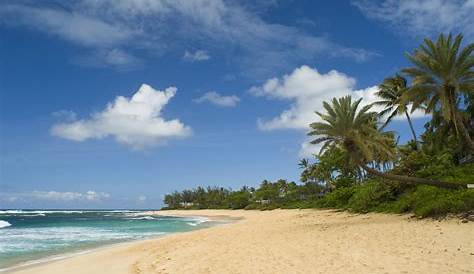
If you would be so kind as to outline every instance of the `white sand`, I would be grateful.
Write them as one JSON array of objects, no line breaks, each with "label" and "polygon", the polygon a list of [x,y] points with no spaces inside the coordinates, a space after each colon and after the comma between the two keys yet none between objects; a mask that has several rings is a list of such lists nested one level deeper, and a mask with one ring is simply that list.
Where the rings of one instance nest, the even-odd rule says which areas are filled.
[{"label": "white sand", "polygon": [[437,221],[431,220],[418,220],[403,216],[378,214],[356,215],[339,212],[320,210],[285,210],[263,211],[199,210],[201,211],[165,211],[156,213],[166,215],[196,215],[213,217],[226,216],[244,218],[237,222],[191,232],[171,235],[164,238],[108,247],[86,254],[24,269],[14,272],[19,274],[112,273],[311,273],[474,273],[474,223],[462,223],[458,220]]}]

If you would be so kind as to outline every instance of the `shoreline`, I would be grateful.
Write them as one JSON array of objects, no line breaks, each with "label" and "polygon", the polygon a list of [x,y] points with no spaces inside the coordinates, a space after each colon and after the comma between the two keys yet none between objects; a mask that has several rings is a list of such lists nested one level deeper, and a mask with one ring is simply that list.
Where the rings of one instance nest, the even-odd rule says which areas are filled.
[{"label": "shoreline", "polygon": [[25,262],[2,269],[0,269],[0,273],[5,274],[15,273],[26,269],[33,268],[40,266],[47,265],[50,263],[53,263],[57,261],[65,260],[79,256],[85,255],[90,253],[103,251],[104,249],[108,249],[118,247],[122,247],[127,245],[131,245],[143,242],[150,240],[157,240],[168,235],[172,235],[172,233],[164,235],[159,234],[150,238],[134,240],[127,241],[123,242],[111,243],[87,249],[70,252],[61,253],[37,259],[25,261]]},{"label": "shoreline", "polygon": [[458,220],[447,220],[443,221],[410,219],[407,215],[392,215],[372,213],[362,215],[328,210],[304,210],[247,211],[239,210],[198,210],[164,211],[152,212],[156,215],[187,217],[225,218],[231,220],[231,225],[218,225],[186,232],[169,234],[160,238],[121,243],[116,246],[107,246],[91,252],[64,259],[9,272],[18,274],[101,273],[272,273],[398,273],[402,272],[415,273],[473,273],[474,265],[474,244],[468,241],[474,238],[474,222],[462,223]]},{"label": "shoreline", "polygon": [[[110,243],[89,248],[75,250],[75,251],[60,253],[36,259],[26,261],[1,269],[0,268],[0,273],[5,274],[15,273],[19,271],[28,270],[28,269],[46,265],[59,261],[65,260],[79,256],[114,248],[137,244],[145,243],[152,240],[154,241],[173,235],[183,233],[187,233],[223,224],[231,223],[236,220],[222,216],[212,216],[209,219],[207,216],[191,215],[179,215],[155,214],[159,211],[149,211],[144,213],[157,216],[179,217],[186,218],[206,219],[192,230],[183,232],[161,233],[149,237],[121,242]],[[209,225],[203,224],[201,223],[213,222]]]}]

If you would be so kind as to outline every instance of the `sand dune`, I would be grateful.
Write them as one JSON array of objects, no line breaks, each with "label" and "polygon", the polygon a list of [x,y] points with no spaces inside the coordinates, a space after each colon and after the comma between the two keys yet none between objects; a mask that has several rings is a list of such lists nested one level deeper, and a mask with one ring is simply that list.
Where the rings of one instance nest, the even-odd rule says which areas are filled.
[{"label": "sand dune", "polygon": [[202,210],[200,211],[168,211],[155,213],[166,215],[197,215],[218,218],[225,216],[242,219],[232,223],[191,232],[171,235],[161,239],[155,239],[103,248],[87,254],[24,269],[13,272],[26,274],[101,273],[294,273],[474,273],[474,223],[462,223],[458,220],[437,221],[411,219],[407,216],[377,214],[355,215],[341,212],[314,210],[239,211],[221,210]]}]

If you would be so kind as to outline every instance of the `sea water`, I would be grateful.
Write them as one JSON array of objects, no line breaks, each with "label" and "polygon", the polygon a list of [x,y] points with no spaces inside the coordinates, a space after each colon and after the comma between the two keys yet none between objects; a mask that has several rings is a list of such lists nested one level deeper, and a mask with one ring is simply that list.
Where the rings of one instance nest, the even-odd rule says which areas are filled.
[{"label": "sea water", "polygon": [[4,271],[15,266],[24,265],[61,258],[66,254],[80,253],[103,245],[166,235],[171,233],[188,231],[212,224],[208,219],[197,217],[166,217],[152,216],[147,211],[123,210],[0,210],[0,271]]}]

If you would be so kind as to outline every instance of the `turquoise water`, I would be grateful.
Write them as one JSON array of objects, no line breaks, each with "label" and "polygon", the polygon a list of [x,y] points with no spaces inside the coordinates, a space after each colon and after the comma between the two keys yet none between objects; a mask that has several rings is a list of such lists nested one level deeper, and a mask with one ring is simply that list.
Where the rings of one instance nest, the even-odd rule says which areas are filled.
[{"label": "turquoise water", "polygon": [[116,210],[99,210],[95,211],[85,210],[59,210],[55,211],[43,210],[0,210],[0,271],[5,270],[13,266],[43,260],[53,259],[60,254],[78,252],[103,245],[165,235],[171,233],[188,231],[211,224],[208,219],[198,217],[194,218],[163,217],[151,216],[144,211]]}]

